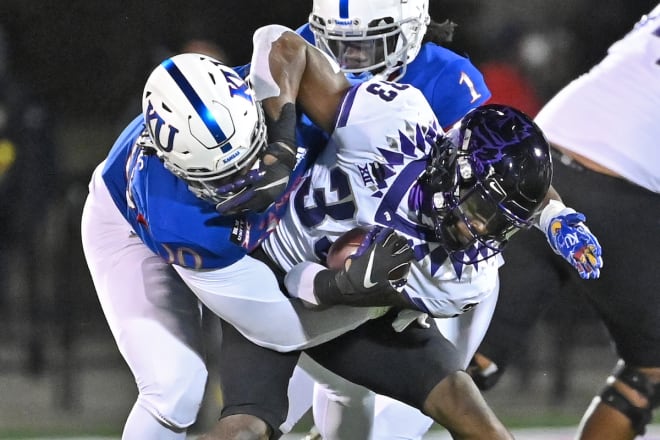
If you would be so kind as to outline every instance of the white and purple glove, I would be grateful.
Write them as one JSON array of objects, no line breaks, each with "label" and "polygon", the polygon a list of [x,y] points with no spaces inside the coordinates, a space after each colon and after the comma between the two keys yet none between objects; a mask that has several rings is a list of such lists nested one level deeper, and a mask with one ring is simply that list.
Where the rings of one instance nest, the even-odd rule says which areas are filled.
[{"label": "white and purple glove", "polygon": [[564,208],[555,216],[551,217],[545,231],[550,245],[554,252],[561,256],[575,268],[582,279],[597,279],[603,266],[602,249],[597,239],[584,223],[586,216],[570,208]]}]

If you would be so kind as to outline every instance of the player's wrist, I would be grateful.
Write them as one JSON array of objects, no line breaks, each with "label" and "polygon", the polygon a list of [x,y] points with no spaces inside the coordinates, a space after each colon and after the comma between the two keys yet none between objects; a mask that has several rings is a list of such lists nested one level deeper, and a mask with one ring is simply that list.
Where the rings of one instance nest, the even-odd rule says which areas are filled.
[{"label": "player's wrist", "polygon": [[[271,144],[267,149],[275,149],[275,155],[281,160],[285,159],[281,155],[285,155],[287,160],[289,156],[295,158],[296,132],[297,115],[294,103],[289,102],[284,104],[280,110],[280,113],[277,119],[266,116],[268,139]],[[274,143],[276,145],[271,147]]]},{"label": "player's wrist", "polygon": [[342,283],[340,271],[329,269],[325,269],[318,272],[314,279],[314,295],[320,305],[333,305],[345,303],[345,295],[350,293],[345,291],[347,287],[346,283]]},{"label": "player's wrist", "polygon": [[537,228],[541,230],[542,232],[547,233],[548,229],[552,220],[557,217],[561,215],[565,215],[576,212],[573,208],[569,208],[562,202],[558,200],[550,200],[541,212],[538,218]]}]

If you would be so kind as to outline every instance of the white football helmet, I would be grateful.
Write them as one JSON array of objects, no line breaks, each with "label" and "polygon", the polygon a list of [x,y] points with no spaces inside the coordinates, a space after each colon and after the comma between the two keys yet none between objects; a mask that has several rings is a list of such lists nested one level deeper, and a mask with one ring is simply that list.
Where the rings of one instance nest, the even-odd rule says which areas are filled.
[{"label": "white football helmet", "polygon": [[153,146],[167,169],[188,183],[189,189],[199,197],[214,203],[220,202],[214,191],[222,179],[251,166],[266,144],[266,128],[261,106],[254,98],[252,91],[235,71],[209,56],[199,54],[187,53],[174,56],[161,63],[150,75],[145,86],[142,99],[143,115]]},{"label": "white football helmet", "polygon": [[313,8],[308,21],[315,38],[317,46],[335,59],[345,73],[359,74],[369,72],[387,80],[395,81],[403,76],[407,64],[417,56],[430,18],[428,11],[428,0],[313,0]]}]

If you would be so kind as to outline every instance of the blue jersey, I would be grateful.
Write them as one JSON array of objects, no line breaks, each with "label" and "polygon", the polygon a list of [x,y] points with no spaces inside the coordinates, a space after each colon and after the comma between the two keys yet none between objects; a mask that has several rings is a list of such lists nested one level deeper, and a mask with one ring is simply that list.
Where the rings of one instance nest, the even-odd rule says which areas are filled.
[{"label": "blue jersey", "polygon": [[150,249],[171,264],[200,269],[221,268],[236,262],[258,245],[275,226],[284,212],[290,191],[297,185],[299,178],[305,171],[311,154],[303,147],[298,148],[298,160],[284,196],[263,213],[240,217],[222,216],[217,213],[213,204],[198,198],[189,190],[187,184],[166,169],[161,161],[150,148],[145,148],[138,142],[145,131],[145,126],[141,115],[129,124],[116,141],[107,158],[103,173],[103,178],[117,207],[130,224],[135,232]]},{"label": "blue jersey", "polygon": [[[405,75],[396,82],[404,84],[411,84],[420,90],[429,103],[442,127],[447,128],[459,120],[471,109],[487,102],[491,94],[485,83],[483,76],[470,60],[444,47],[429,42],[423,44],[416,58],[408,64]],[[315,37],[306,23],[296,31],[311,44],[315,44]]]}]

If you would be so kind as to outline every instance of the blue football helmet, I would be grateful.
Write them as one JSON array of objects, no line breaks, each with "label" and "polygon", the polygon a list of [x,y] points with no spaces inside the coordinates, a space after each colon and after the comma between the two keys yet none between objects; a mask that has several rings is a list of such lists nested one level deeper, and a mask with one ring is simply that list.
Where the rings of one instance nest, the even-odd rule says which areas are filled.
[{"label": "blue football helmet", "polygon": [[433,198],[430,216],[434,219],[436,236],[450,255],[460,252],[464,263],[467,254],[471,263],[482,260],[500,252],[514,233],[521,229],[530,227],[538,214],[551,183],[552,175],[552,163],[549,144],[539,127],[525,114],[509,106],[493,104],[479,107],[470,112],[438,142],[421,181]]},{"label": "blue football helmet", "polygon": [[311,13],[308,20],[310,28],[315,37],[316,45],[334,59],[345,73],[358,74],[369,72],[385,80],[395,81],[404,75],[407,64],[413,60],[419,52],[423,38],[430,20],[428,0],[314,0]]}]

